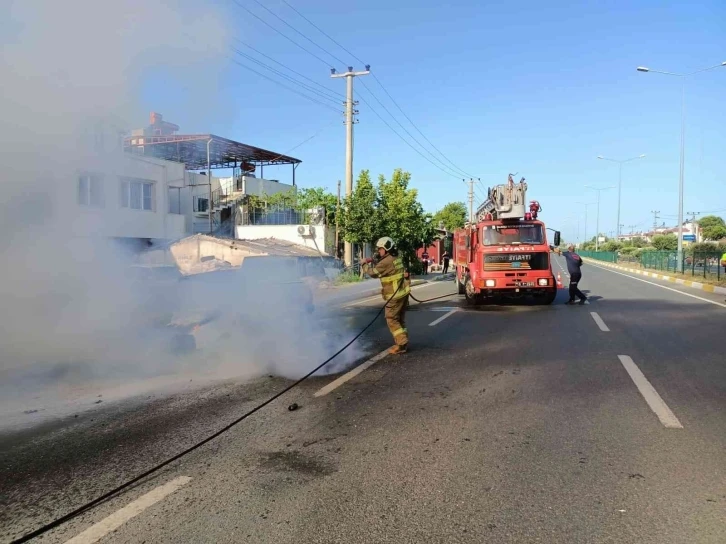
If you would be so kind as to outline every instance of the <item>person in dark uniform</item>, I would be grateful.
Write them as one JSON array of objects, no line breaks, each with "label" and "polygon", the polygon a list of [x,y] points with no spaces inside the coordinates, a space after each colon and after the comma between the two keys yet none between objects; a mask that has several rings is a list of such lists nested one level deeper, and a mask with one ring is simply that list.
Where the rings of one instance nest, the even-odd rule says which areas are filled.
[{"label": "person in dark uniform", "polygon": [[448,272],[449,265],[450,261],[450,257],[447,251],[445,251],[442,256],[442,262],[443,268],[442,273],[445,274]]},{"label": "person in dark uniform", "polygon": [[575,253],[574,245],[570,244],[568,247],[568,251],[562,252],[557,248],[553,249],[557,254],[563,256],[566,260],[568,272],[570,276],[569,291],[569,301],[565,304],[575,304],[575,297],[580,299],[580,305],[584,305],[588,298],[580,291],[578,285],[582,275],[580,270],[583,262],[580,256]]},{"label": "person in dark uniform", "polygon": [[429,255],[428,253],[425,249],[422,255],[423,273],[424,275],[428,274],[429,260]]}]

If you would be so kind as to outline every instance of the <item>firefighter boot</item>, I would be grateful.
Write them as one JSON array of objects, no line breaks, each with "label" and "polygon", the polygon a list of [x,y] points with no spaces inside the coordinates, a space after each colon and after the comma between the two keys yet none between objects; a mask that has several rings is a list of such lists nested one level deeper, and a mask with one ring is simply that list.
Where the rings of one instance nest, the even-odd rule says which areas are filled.
[{"label": "firefighter boot", "polygon": [[397,355],[402,354],[407,352],[408,345],[407,344],[403,344],[401,345],[397,344],[395,345],[389,349],[389,353],[395,355]]}]

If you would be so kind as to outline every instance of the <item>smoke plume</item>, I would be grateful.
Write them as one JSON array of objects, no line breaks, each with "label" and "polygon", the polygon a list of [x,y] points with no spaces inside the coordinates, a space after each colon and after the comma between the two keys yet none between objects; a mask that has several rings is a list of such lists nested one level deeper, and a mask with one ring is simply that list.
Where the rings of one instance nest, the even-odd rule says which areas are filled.
[{"label": "smoke plume", "polygon": [[[3,3],[0,19],[2,91],[0,102],[0,288],[0,380],[2,397],[36,398],[50,391],[61,397],[75,386],[109,380],[120,383],[160,374],[227,369],[229,376],[259,373],[275,361],[280,375],[297,376],[329,354],[330,347],[306,318],[294,322],[283,336],[273,323],[291,308],[271,297],[269,306],[251,307],[230,291],[199,295],[186,283],[171,280],[159,283],[136,277],[129,268],[131,251],[96,232],[102,214],[91,220],[76,212],[78,172],[93,164],[117,173],[124,168],[118,151],[90,145],[100,130],[108,141],[119,137],[119,130],[139,126],[145,117],[139,99],[150,74],[162,68],[170,89],[183,83],[191,96],[214,93],[210,85],[222,70],[227,44],[233,31],[228,25],[229,18],[211,3],[174,0],[159,2],[144,0],[17,0]],[[232,339],[216,341],[217,359],[169,355],[167,334],[159,332],[174,313],[183,313],[199,306],[217,305],[218,313],[246,316],[252,325]],[[188,104],[189,108],[209,107],[213,99]],[[193,117],[202,120],[215,112],[198,110]]]}]

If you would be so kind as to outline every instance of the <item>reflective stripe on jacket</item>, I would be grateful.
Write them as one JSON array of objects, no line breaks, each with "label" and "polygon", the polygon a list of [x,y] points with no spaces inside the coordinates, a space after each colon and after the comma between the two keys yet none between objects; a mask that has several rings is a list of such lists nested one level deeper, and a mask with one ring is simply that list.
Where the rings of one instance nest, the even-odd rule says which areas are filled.
[{"label": "reflective stripe on jacket", "polygon": [[389,300],[392,296],[395,301],[408,295],[410,291],[409,281],[404,278],[405,271],[401,257],[394,257],[389,254],[385,256],[374,266],[367,264],[363,264],[363,272],[374,278],[379,278],[382,286],[381,294],[384,299]]}]

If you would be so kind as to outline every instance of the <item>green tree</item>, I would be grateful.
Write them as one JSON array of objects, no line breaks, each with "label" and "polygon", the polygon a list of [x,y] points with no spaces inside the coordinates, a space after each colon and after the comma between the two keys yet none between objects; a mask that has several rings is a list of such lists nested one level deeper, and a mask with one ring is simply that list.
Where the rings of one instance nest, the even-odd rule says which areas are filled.
[{"label": "green tree", "polygon": [[609,240],[600,246],[600,251],[613,252],[619,251],[623,247],[623,243],[613,240]]},{"label": "green tree", "polygon": [[395,241],[406,266],[413,269],[413,262],[418,263],[416,256],[417,249],[432,242],[435,234],[435,228],[431,214],[424,213],[422,206],[419,202],[417,190],[408,188],[411,177],[410,173],[405,172],[401,169],[395,169],[389,182],[383,175],[379,175],[378,197],[377,201],[378,205],[379,233],[391,237]]},{"label": "green tree", "polygon": [[726,223],[723,218],[713,215],[703,217],[700,221],[697,221],[704,239],[713,241],[722,239],[726,237]]},{"label": "green tree", "polygon": [[339,221],[343,231],[343,239],[348,242],[356,244],[361,248],[374,242],[380,231],[377,207],[377,194],[368,170],[362,170],[359,176],[354,190],[350,196],[345,199],[344,209]]},{"label": "green tree", "polygon": [[303,188],[298,190],[296,201],[297,207],[302,210],[320,207],[324,207],[326,216],[326,224],[331,226],[335,224],[335,216],[337,212],[337,196],[330,193],[320,186],[316,188]]},{"label": "green tree", "polygon": [[678,237],[674,234],[666,234],[664,235],[654,235],[652,243],[653,247],[657,250],[664,251],[672,251],[677,249],[678,243]]},{"label": "green tree", "polygon": [[647,242],[641,237],[634,237],[629,241],[629,245],[632,245],[633,247],[640,248],[647,246]]},{"label": "green tree", "polygon": [[463,227],[466,221],[468,213],[466,206],[463,202],[452,202],[447,204],[433,216],[433,220],[434,226],[438,228],[441,224],[448,231],[452,231]]}]

